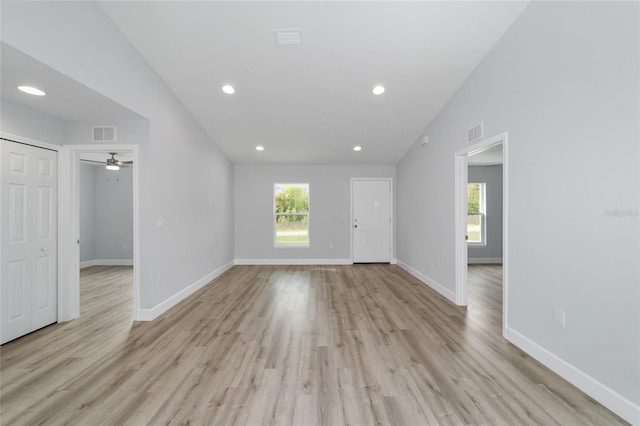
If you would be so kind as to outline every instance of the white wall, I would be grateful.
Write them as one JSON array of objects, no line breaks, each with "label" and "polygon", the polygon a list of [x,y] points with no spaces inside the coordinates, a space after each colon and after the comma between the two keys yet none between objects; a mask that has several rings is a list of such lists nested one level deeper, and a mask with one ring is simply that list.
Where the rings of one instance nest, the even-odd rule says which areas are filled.
[{"label": "white wall", "polygon": [[65,121],[65,143],[70,144],[92,144],[92,126],[115,126],[117,131],[117,139],[113,144],[141,145],[145,147],[149,145],[149,120],[117,120],[104,118],[97,120],[89,120]]},{"label": "white wall", "polygon": [[80,163],[80,262],[100,264],[119,260],[126,261],[133,261],[133,167],[124,167],[117,171],[109,171],[102,167]]},{"label": "white wall", "polygon": [[[414,146],[398,165],[398,258],[454,292],[454,152],[465,147],[466,129],[484,119],[486,136],[508,131],[508,173],[509,209],[507,336],[621,414],[640,423],[640,334],[639,151],[638,147],[639,57],[639,2],[532,2],[427,129],[431,144]],[[566,329],[554,324],[554,307],[566,311]],[[440,267],[419,261],[425,254],[441,260]]]},{"label": "white wall", "polygon": [[79,180],[80,216],[79,220],[80,230],[80,260],[81,264],[96,259],[94,251],[95,241],[95,182],[96,180],[95,167],[88,164],[81,163],[79,170]]},{"label": "white wall", "polygon": [[0,132],[32,139],[57,145],[62,145],[64,142],[64,123],[63,121],[15,102],[5,99],[0,99]]},{"label": "white wall", "polygon": [[94,251],[96,260],[106,259],[133,260],[133,167],[122,167],[117,171],[110,171],[103,167],[94,167],[96,176],[95,183],[95,234]]},{"label": "white wall", "polygon": [[[2,39],[6,43],[150,120],[148,143],[140,145],[139,172],[140,176],[141,258],[139,263],[140,283],[140,304],[147,318],[153,317],[212,276],[229,265],[233,258],[233,171],[229,161],[159,77],[107,17],[96,2],[2,2]],[[164,230],[156,227],[159,218],[165,222]]]},{"label": "white wall", "polygon": [[[350,192],[351,178],[392,178],[395,185],[395,167],[386,165],[381,166],[349,165],[304,165],[300,166],[278,165],[234,165],[235,201],[235,256],[237,260],[304,259],[350,261],[351,257],[350,236],[351,231],[350,216]],[[273,183],[310,183],[310,248],[273,248],[273,185]]]},{"label": "white wall", "polygon": [[503,168],[500,164],[493,166],[468,166],[468,183],[485,183],[486,231],[486,246],[468,246],[468,255],[469,263],[498,263],[502,259],[503,237],[503,191],[502,178]]}]

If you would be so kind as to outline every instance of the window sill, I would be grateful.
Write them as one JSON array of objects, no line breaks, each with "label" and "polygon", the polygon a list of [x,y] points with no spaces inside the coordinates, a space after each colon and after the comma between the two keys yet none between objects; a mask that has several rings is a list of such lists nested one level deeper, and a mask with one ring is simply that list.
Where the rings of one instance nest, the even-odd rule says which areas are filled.
[{"label": "window sill", "polygon": [[485,247],[488,245],[485,243],[467,242],[468,247],[479,247],[477,248]]}]

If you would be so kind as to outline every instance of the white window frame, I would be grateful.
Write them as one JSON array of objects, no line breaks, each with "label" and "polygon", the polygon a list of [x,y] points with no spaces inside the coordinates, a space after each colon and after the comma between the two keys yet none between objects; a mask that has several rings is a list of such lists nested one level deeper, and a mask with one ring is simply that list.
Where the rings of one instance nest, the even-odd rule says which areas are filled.
[{"label": "white window frame", "polygon": [[[311,240],[310,225],[311,199],[310,194],[310,183],[306,182],[298,182],[294,183],[290,182],[287,183],[283,182],[274,182],[272,187],[273,217],[272,221],[273,229],[273,248],[309,248]],[[308,211],[305,213],[276,213],[276,200],[275,198],[277,186],[303,186],[306,185],[309,196],[308,201]],[[291,216],[292,215],[307,216],[307,243],[277,243],[277,217],[283,215]]]},{"label": "white window frame", "polygon": [[[479,247],[483,247],[487,245],[486,216],[487,213],[486,208],[486,182],[468,182],[468,185],[479,185],[479,213],[471,213],[467,212],[467,216],[472,215],[480,215],[480,241],[471,241],[467,240],[468,246]],[[466,231],[468,239],[468,227]]]}]

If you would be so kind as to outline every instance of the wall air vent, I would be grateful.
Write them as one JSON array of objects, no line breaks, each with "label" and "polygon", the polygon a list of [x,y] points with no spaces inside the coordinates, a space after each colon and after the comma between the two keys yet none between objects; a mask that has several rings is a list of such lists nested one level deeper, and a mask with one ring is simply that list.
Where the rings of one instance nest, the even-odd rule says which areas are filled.
[{"label": "wall air vent", "polygon": [[92,126],[92,142],[115,142],[117,139],[117,131],[116,126]]},{"label": "wall air vent", "polygon": [[273,31],[275,35],[277,44],[279,45],[286,46],[301,45],[301,36],[299,28],[290,28],[288,29],[274,29]]},{"label": "wall air vent", "polygon": [[473,142],[482,139],[484,136],[484,127],[483,122],[481,122],[475,126],[467,130],[467,136],[468,142]]}]

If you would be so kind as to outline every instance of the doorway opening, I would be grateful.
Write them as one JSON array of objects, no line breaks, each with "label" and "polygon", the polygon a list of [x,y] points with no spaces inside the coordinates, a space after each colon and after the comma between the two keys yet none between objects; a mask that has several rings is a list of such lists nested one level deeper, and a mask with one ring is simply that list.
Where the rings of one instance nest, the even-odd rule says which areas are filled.
[{"label": "doorway opening", "polygon": [[501,327],[503,337],[506,328],[508,283],[507,265],[508,201],[508,153],[507,132],[476,143],[455,153],[455,255],[456,304],[466,306],[469,302],[469,282],[481,283],[488,286],[483,290],[474,287],[474,295],[478,301],[483,300],[501,312]]},{"label": "doorway opening", "polygon": [[[132,318],[133,280],[133,166],[132,154],[124,152],[81,152],[80,156],[79,175],[79,210],[80,294],[80,315],[93,314],[97,311],[104,312],[121,311]],[[97,293],[103,296],[96,297]]]},{"label": "doorway opening", "polygon": [[[93,272],[109,273],[108,268],[114,269],[114,276],[133,275],[128,279],[134,283],[125,291],[131,291],[129,300],[133,301],[131,308],[133,321],[138,319],[139,305],[139,212],[139,164],[137,145],[93,144],[91,145],[67,145],[68,174],[66,175],[68,191],[64,195],[70,210],[64,225],[66,230],[63,248],[69,260],[63,272],[68,284],[60,296],[60,301],[64,303],[63,307],[64,319],[68,320],[80,317],[80,284],[81,267],[101,266]],[[90,176],[92,172],[95,178],[94,189],[100,190],[95,196],[94,235],[87,230],[87,188],[81,188],[88,183],[81,178]],[[115,158],[120,165],[120,170],[107,170],[105,165],[112,165],[112,153],[116,153]],[[103,162],[99,165],[89,165],[92,161]],[[87,167],[95,169],[87,174]],[[130,201],[126,206],[124,201],[127,197]],[[82,195],[83,191],[85,195],[84,201]]]}]

